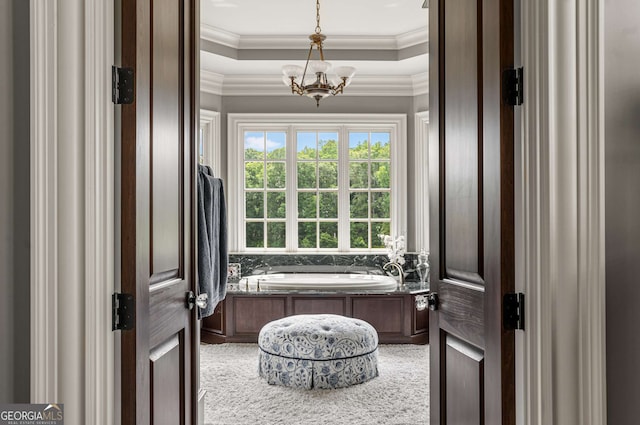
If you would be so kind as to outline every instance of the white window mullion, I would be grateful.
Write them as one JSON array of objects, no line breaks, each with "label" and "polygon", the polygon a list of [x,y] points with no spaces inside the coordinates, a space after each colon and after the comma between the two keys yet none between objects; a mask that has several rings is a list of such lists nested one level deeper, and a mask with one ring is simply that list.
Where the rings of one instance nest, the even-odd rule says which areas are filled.
[{"label": "white window mullion", "polygon": [[[262,168],[263,166],[263,186],[262,190],[263,200],[263,216],[262,220],[263,230],[263,249],[267,250],[268,246],[268,235],[267,216],[266,193],[267,183],[266,162],[266,158],[267,154],[266,149],[264,153]],[[266,137],[266,132],[264,132],[264,137]]]},{"label": "white window mullion", "polygon": [[245,211],[244,204],[245,200],[244,183],[244,161],[243,138],[244,130],[242,125],[236,126],[232,121],[232,117],[229,117],[228,126],[229,132],[228,143],[229,147],[228,152],[228,163],[227,167],[229,184],[227,190],[227,195],[229,212],[228,216],[229,230],[229,248],[231,252],[236,251],[243,251],[246,249],[245,242]]},{"label": "white window mullion", "polygon": [[342,253],[350,250],[350,238],[349,209],[350,205],[349,194],[349,153],[348,130],[346,126],[341,126],[339,132],[338,155],[338,222],[338,250]]},{"label": "white window mullion", "polygon": [[[373,244],[372,226],[373,228],[372,217],[372,182],[373,180],[371,172],[372,170],[372,163],[371,146],[373,142],[372,137],[372,132],[368,130],[367,134],[368,144],[368,157],[367,161],[368,177],[367,200],[368,200],[367,213],[368,242],[368,249],[372,249]],[[393,146],[393,143],[390,144]]]},{"label": "white window mullion", "polygon": [[298,248],[297,240],[298,242],[297,213],[298,209],[297,202],[297,147],[296,130],[294,126],[289,126],[287,130],[286,159],[286,225],[286,252],[296,252]]},{"label": "white window mullion", "polygon": [[396,236],[404,235],[407,240],[407,171],[406,160],[407,156],[406,135],[406,118],[404,115],[398,124],[395,124],[390,136],[391,146],[391,180],[390,185],[392,189],[391,194],[391,233]]}]

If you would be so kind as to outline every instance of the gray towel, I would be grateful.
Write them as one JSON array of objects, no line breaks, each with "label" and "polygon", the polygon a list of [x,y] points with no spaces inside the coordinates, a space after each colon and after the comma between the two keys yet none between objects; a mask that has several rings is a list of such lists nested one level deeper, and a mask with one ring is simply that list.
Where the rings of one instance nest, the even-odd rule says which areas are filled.
[{"label": "gray towel", "polygon": [[198,267],[199,293],[208,295],[207,307],[199,310],[199,318],[203,318],[212,314],[216,306],[226,295],[227,274],[228,262],[226,205],[224,195],[223,181],[219,178],[215,178],[212,171],[209,167],[198,165]]}]

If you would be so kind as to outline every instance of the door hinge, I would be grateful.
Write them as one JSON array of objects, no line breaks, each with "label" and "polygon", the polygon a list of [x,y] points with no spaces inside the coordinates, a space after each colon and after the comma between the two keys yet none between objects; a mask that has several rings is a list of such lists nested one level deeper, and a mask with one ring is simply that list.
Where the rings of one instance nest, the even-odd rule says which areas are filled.
[{"label": "door hinge", "polygon": [[133,68],[123,68],[115,66],[112,66],[112,102],[115,104],[132,104],[134,100],[134,72]]},{"label": "door hinge", "polygon": [[525,330],[525,297],[523,293],[508,293],[504,295],[503,302],[503,318],[504,328],[507,330]]},{"label": "door hinge", "polygon": [[132,294],[113,293],[112,296],[112,330],[130,330],[135,328],[135,300]]},{"label": "door hinge", "polygon": [[503,72],[503,97],[506,104],[514,106],[522,105],[524,96],[523,89],[523,67],[513,69],[508,69]]}]

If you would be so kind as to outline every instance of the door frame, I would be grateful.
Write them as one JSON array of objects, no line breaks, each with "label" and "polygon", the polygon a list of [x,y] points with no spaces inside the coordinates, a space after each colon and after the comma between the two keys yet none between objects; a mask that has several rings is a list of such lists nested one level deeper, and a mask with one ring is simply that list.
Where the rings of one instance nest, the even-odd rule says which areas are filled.
[{"label": "door frame", "polygon": [[69,423],[90,423],[98,425],[112,425],[114,421],[114,334],[111,330],[111,295],[114,290],[114,125],[111,98],[111,67],[114,57],[114,18],[112,2],[100,0],[60,0],[56,2],[30,0],[30,208],[31,250],[30,372],[31,401],[40,403],[65,402],[65,416]]},{"label": "door frame", "polygon": [[517,369],[517,415],[518,423],[527,425],[571,423],[606,424],[605,318],[604,193],[604,23],[603,16],[604,0],[571,0],[567,2],[544,1],[536,2],[521,1],[521,52],[525,83],[521,119],[521,143],[516,145],[516,255],[516,290],[526,293],[526,331],[517,333],[516,347]]},{"label": "door frame", "polygon": [[[554,2],[521,2],[523,63],[526,70],[521,149],[516,159],[519,166],[516,224],[519,233],[517,251],[518,286],[527,294],[527,331],[517,335],[517,365],[518,417],[519,424],[556,423],[571,414],[585,424],[606,424],[604,268],[603,0],[572,0],[573,16]],[[113,4],[99,0],[61,0],[57,2],[30,0],[31,218],[31,402],[58,401],[58,392],[79,397],[80,402],[65,405],[67,415],[79,422],[114,425],[114,335],[111,331],[110,298],[114,288],[113,110],[110,100],[110,68],[113,61]],[[69,108],[67,90],[72,88],[88,101]],[[66,169],[80,170],[84,181],[68,186]],[[553,339],[552,329],[578,334],[576,339]],[[84,325],[74,334],[61,325],[71,318]],[[577,366],[561,372],[555,385],[551,372],[574,362],[579,352]],[[67,74],[71,68],[77,78],[59,78],[60,69]],[[567,137],[574,142],[568,149],[557,142]],[[562,96],[552,96],[560,86],[570,90]],[[77,131],[75,138],[67,138],[69,127]],[[74,224],[62,219],[68,216],[79,218]],[[550,237],[561,228],[569,234]],[[553,117],[575,117],[565,123]],[[559,60],[566,57],[577,58],[570,63]],[[572,78],[579,84],[562,84]],[[552,304],[551,293],[560,295]],[[65,295],[74,294],[73,303]]]}]

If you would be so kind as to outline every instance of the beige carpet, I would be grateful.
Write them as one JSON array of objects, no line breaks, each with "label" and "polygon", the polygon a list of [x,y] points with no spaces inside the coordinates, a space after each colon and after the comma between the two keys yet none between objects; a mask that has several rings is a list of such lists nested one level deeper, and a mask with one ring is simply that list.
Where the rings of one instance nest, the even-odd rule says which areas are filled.
[{"label": "beige carpet", "polygon": [[201,349],[201,387],[207,390],[205,402],[205,425],[369,425],[373,424],[396,425],[428,424],[429,418],[429,351],[428,346],[406,345],[379,345],[379,376],[369,382],[347,388],[328,390],[304,390],[269,385],[258,376],[257,369],[258,348],[256,344],[230,344],[214,345],[202,344]]}]

